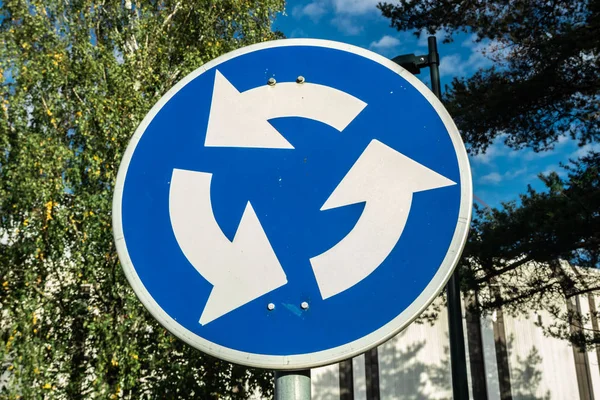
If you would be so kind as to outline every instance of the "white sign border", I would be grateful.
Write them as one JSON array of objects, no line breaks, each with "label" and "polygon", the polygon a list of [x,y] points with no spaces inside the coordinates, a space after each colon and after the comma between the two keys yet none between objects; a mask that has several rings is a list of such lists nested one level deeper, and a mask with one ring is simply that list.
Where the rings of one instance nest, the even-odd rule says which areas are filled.
[{"label": "white sign border", "polygon": [[[223,55],[207,63],[190,73],[169,90],[152,108],[139,125],[127,147],[120,165],[115,186],[113,201],[113,232],[118,255],[127,279],[140,300],[161,325],[188,344],[212,356],[234,363],[252,367],[280,370],[294,370],[307,369],[331,364],[359,355],[391,338],[406,327],[424,311],[445,286],[459,260],[467,238],[472,212],[472,179],[467,153],[457,128],[452,119],[440,101],[425,85],[409,72],[389,59],[368,50],[344,43],[318,39],[281,39],[247,46]],[[400,314],[381,328],[359,339],[331,349],[311,353],[288,355],[273,355],[249,353],[228,348],[205,339],[188,330],[166,313],[151,296],[140,279],[131,261],[124,238],[122,222],[122,202],[124,183],[132,156],[141,137],[155,116],[170,99],[188,83],[209,69],[236,57],[263,49],[290,46],[313,46],[339,50],[355,54],[378,63],[403,77],[425,97],[437,112],[449,133],[457,156],[460,174],[461,198],[457,225],[449,249],[436,274],[419,296]]]}]

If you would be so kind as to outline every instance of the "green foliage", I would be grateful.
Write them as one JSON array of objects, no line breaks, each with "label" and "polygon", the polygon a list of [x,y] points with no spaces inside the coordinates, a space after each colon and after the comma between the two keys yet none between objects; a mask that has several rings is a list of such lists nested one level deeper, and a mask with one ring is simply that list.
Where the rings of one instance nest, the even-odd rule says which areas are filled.
[{"label": "green foliage", "polygon": [[567,178],[562,178],[556,173],[544,174],[540,175],[548,190],[539,193],[530,187],[526,194],[520,196],[520,205],[513,202],[505,204],[503,209],[479,209],[473,228],[466,257],[478,258],[481,265],[494,258],[501,258],[509,262],[524,255],[536,261],[548,263],[556,259],[569,260],[577,266],[595,268],[599,267],[600,217],[600,176],[598,168],[600,164],[600,153],[592,153],[564,167],[568,174]]},{"label": "green foliage", "polygon": [[146,312],[125,280],[116,255],[111,228],[111,201],[116,172],[126,145],[141,119],[166,90],[188,73],[224,52],[249,44],[280,37],[270,29],[272,18],[283,6],[282,0],[228,0],[95,2],[86,0],[66,1],[50,0],[38,1],[4,0],[0,6],[0,376],[9,380],[0,384],[0,399],[147,398],[247,398],[254,388],[263,388],[268,396],[271,391],[271,373],[245,370],[206,356],[175,339]]},{"label": "green foliage", "polygon": [[491,45],[486,54],[497,63],[492,68],[479,71],[472,77],[454,79],[445,96],[448,109],[453,116],[472,152],[484,151],[500,133],[508,133],[505,143],[516,148],[527,146],[537,150],[549,150],[560,136],[567,135],[579,141],[580,145],[600,141],[600,65],[597,60],[600,47],[600,1],[547,0],[504,0],[458,1],[401,0],[396,4],[380,4],[383,15],[391,19],[391,25],[400,30],[425,30],[431,33],[441,30],[446,31],[446,40],[452,40],[452,33],[458,31],[471,32],[480,40],[488,39]]},{"label": "green foliage", "polygon": [[[477,209],[476,215],[462,262],[465,269],[465,283],[468,288],[479,291],[482,295],[479,302],[484,309],[493,309],[501,306],[509,310],[518,311],[521,305],[526,305],[528,309],[537,309],[563,303],[552,298],[556,296],[568,298],[600,289],[600,281],[597,274],[577,273],[567,265],[556,262],[560,260],[567,260],[573,265],[594,269],[600,266],[600,189],[600,153],[592,153],[564,167],[569,175],[565,179],[554,173],[540,176],[547,186],[547,191],[538,192],[530,188],[526,194],[520,196],[520,204],[513,202],[504,204],[503,209]],[[503,290],[494,292],[482,290],[495,282],[501,282]],[[558,314],[559,310],[552,310],[552,314]]]},{"label": "green foliage", "polygon": [[[454,118],[471,153],[485,152],[488,146],[500,137],[512,148],[530,147],[535,151],[549,151],[559,138],[569,136],[582,146],[600,142],[600,40],[600,0],[579,1],[513,0],[454,1],[400,0],[392,4],[379,4],[379,8],[397,29],[432,33],[445,31],[445,41],[451,41],[455,32],[473,33],[478,41],[488,41],[487,55],[494,63],[492,68],[477,71],[472,77],[454,79],[446,89],[445,104]],[[554,173],[540,176],[547,189],[541,193],[530,188],[518,201],[506,203],[499,209],[477,209],[470,236],[461,261],[463,288],[478,293],[479,312],[500,308],[514,314],[544,309],[555,317],[555,322],[542,326],[547,334],[567,339],[583,347],[600,346],[600,331],[581,328],[596,312],[580,315],[574,301],[600,291],[600,213],[600,154],[591,153],[566,165],[566,178]],[[563,260],[587,269],[573,268]]]}]

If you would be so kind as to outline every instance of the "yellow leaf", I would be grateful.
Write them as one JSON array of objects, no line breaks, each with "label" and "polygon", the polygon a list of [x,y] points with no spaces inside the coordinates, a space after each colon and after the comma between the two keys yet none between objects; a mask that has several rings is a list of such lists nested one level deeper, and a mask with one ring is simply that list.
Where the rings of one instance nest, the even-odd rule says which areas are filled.
[{"label": "yellow leaf", "polygon": [[8,281],[4,281],[6,282],[3,282],[2,286],[5,287],[9,286],[8,285]]},{"label": "yellow leaf", "polygon": [[43,388],[48,390],[52,388],[52,386],[48,383],[46,383],[43,387]]}]

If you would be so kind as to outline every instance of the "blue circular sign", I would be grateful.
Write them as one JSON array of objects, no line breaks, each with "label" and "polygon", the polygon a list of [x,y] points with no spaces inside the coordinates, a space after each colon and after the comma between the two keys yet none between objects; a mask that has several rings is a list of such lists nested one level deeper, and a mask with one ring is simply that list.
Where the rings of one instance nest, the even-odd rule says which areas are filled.
[{"label": "blue circular sign", "polygon": [[471,215],[472,192],[470,171],[464,146],[450,116],[431,92],[413,76],[389,60],[364,49],[330,41],[289,39],[249,46],[213,60],[179,82],[148,113],[129,144],[118,174],[113,211],[115,241],[124,271],[136,294],[157,320],[177,336],[206,353],[235,363],[273,369],[302,369],[328,364],[357,355],[387,340],[410,323],[438,295],[456,265],[466,238]]}]

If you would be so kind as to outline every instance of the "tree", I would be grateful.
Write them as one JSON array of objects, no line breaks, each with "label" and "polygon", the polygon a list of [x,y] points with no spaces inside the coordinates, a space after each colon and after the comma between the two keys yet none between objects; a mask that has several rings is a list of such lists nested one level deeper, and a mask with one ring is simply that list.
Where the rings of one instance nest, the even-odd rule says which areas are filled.
[{"label": "tree", "polygon": [[569,135],[582,145],[600,140],[600,103],[598,97],[600,86],[600,66],[597,61],[599,44],[597,38],[600,31],[600,0],[579,1],[565,0],[485,0],[481,1],[457,0],[430,1],[426,0],[400,0],[398,4],[378,4],[384,16],[390,18],[392,26],[400,30],[415,30],[418,36],[423,29],[432,34],[443,29],[446,41],[451,41],[453,32],[473,32],[477,41],[491,40],[488,56],[497,63],[491,68],[479,71],[471,77],[453,80],[445,95],[446,104],[461,130],[463,137],[473,153],[485,150],[501,133],[508,133],[505,144],[517,148],[527,146],[537,150],[549,150],[561,135]]},{"label": "tree", "polygon": [[[600,141],[600,42],[596,39],[600,33],[600,1],[542,0],[461,0],[401,0],[394,4],[379,4],[379,8],[397,30],[414,30],[415,34],[445,32],[445,41],[451,41],[456,32],[471,32],[477,40],[489,42],[488,56],[495,62],[491,68],[480,70],[468,78],[455,78],[446,89],[445,104],[456,122],[471,154],[483,153],[491,143],[504,137],[505,144],[516,149],[529,147],[536,151],[549,151],[562,136],[569,136],[582,146]],[[594,347],[600,345],[600,330],[583,331],[580,325],[598,313],[581,316],[569,305],[566,311],[555,304],[568,304],[579,295],[600,290],[599,273],[588,273],[600,266],[600,214],[600,154],[592,153],[565,166],[569,177],[563,178],[556,174],[541,175],[547,191],[538,192],[530,188],[518,201],[506,203],[499,209],[477,209],[468,243],[462,261],[463,289],[477,291],[480,311],[501,308],[514,313],[545,308],[560,321],[543,327],[548,334],[564,338],[583,347]],[[564,260],[589,270],[572,269]]]},{"label": "tree", "polygon": [[284,7],[282,0],[162,1],[126,0],[122,2],[7,0],[0,2],[0,376],[0,397],[9,399],[140,398],[247,398],[254,389],[272,390],[270,372],[251,371],[208,357],[175,339],[149,315],[130,289],[119,266],[111,231],[111,201],[116,172],[124,150],[137,125],[153,104],[178,80],[207,61],[236,48],[281,36],[270,29],[273,16]]},{"label": "tree", "polygon": [[[565,299],[569,305],[576,297],[600,291],[600,276],[596,273],[588,273],[585,269],[596,269],[600,264],[600,185],[600,153],[593,152],[564,167],[568,174],[567,178],[562,178],[556,173],[540,174],[548,190],[540,193],[530,188],[527,193],[520,196],[520,204],[513,202],[505,203],[502,209],[484,209],[478,208],[461,264],[465,272],[464,288],[479,292],[479,305],[482,310],[493,310],[502,307],[504,311],[516,314],[525,310],[547,310],[559,321],[543,327],[548,334],[569,339],[574,343],[583,347],[600,346],[600,332],[577,329],[592,316],[581,316],[575,308],[564,309]],[[573,268],[573,264],[583,269]]]}]

